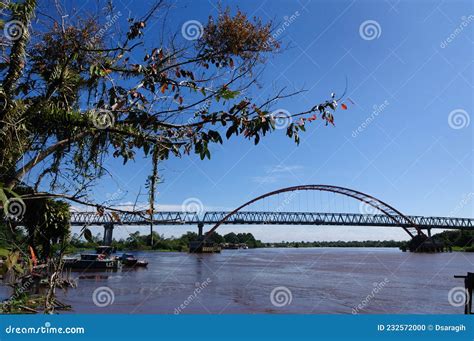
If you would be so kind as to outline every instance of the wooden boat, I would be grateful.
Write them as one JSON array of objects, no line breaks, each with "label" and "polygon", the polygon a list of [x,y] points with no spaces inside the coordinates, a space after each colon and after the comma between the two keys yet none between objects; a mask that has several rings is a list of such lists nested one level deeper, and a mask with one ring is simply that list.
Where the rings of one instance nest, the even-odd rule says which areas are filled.
[{"label": "wooden boat", "polygon": [[103,254],[81,254],[79,258],[65,258],[64,267],[74,269],[110,269],[115,270],[121,268],[122,264],[121,260],[118,258]]},{"label": "wooden boat", "polygon": [[207,242],[199,240],[195,240],[197,241],[190,241],[189,244],[189,252],[192,253],[220,253],[222,248],[221,247],[221,246],[215,243],[211,242]]},{"label": "wooden boat", "polygon": [[129,267],[146,267],[148,264],[148,262],[143,260],[138,260],[134,255],[125,253],[120,257],[123,265]]}]

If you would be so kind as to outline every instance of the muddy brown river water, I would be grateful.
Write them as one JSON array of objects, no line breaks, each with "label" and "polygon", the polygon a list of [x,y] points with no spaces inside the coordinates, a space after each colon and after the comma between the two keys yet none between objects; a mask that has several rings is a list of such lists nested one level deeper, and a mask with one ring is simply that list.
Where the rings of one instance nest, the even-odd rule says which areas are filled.
[{"label": "muddy brown river water", "polygon": [[[62,302],[72,305],[74,313],[216,314],[242,313],[357,314],[387,313],[400,314],[461,314],[464,308],[459,305],[459,295],[450,290],[463,286],[463,281],[452,276],[474,271],[474,253],[464,253],[412,254],[389,248],[273,248],[271,249],[225,250],[220,254],[194,254],[167,252],[136,252],[137,257],[148,259],[148,268],[129,269],[125,268],[116,272],[74,272],[73,276],[77,278],[78,288],[58,292],[58,297]],[[8,297],[9,288],[0,285],[0,298]]]}]

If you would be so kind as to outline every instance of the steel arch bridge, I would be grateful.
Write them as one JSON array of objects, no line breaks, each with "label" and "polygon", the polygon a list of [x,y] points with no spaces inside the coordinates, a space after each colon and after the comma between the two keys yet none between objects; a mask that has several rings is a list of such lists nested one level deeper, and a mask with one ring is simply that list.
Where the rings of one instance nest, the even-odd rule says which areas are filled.
[{"label": "steel arch bridge", "polygon": [[[369,226],[392,227],[410,227],[407,225],[401,225],[383,214],[365,214],[343,213],[325,213],[303,212],[270,212],[248,211],[240,211],[235,213],[224,221],[222,220],[231,212],[224,212],[211,211],[205,213],[204,217],[202,222],[206,224],[216,224],[219,222],[230,225],[246,224],[271,225],[315,225],[350,226]],[[474,229],[474,219],[466,218],[411,216],[405,216],[409,219],[420,229],[424,230],[433,228],[438,229]],[[397,217],[397,221],[401,221],[402,217]]]},{"label": "steel arch bridge", "polygon": [[390,205],[372,196],[362,192],[342,187],[329,185],[301,185],[299,186],[294,186],[281,189],[270,192],[257,197],[243,204],[227,214],[208,231],[208,236],[217,229],[217,228],[231,217],[246,207],[265,198],[284,193],[302,191],[316,191],[329,192],[339,194],[353,198],[370,206],[380,211],[397,226],[403,228],[409,235],[412,238],[419,236],[427,237],[421,229],[412,220]]},{"label": "steel arch bridge", "polygon": [[[410,251],[424,250],[431,251],[440,249],[436,242],[424,243],[431,238],[431,229],[474,229],[474,219],[466,218],[407,216],[388,204],[374,197],[359,191],[337,186],[325,185],[304,185],[284,188],[261,195],[243,204],[230,212],[220,211],[213,211],[202,214],[191,212],[168,211],[168,212],[157,211],[151,214],[147,211],[128,211],[112,209],[107,212],[100,210],[96,212],[87,211],[83,212],[71,211],[70,224],[77,226],[85,226],[104,225],[103,245],[111,245],[114,225],[145,225],[150,227],[150,234],[153,234],[153,225],[177,225],[192,224],[198,226],[198,238],[192,247],[190,243],[190,252],[201,252],[207,240],[218,227],[224,224],[244,225],[249,224],[272,225],[310,225],[314,226],[325,225],[352,226],[386,226],[402,228],[411,238]],[[285,192],[312,191],[329,192],[343,195],[357,200],[378,210],[383,214],[326,213],[312,212],[291,212],[245,211],[244,209],[253,203]],[[212,228],[203,235],[203,224],[214,224]],[[428,230],[428,237],[423,231]],[[19,221],[19,226],[23,222]]]},{"label": "steel arch bridge", "polygon": [[[71,212],[71,224],[75,226],[90,225],[101,225],[112,223],[119,225],[129,225],[134,226],[149,225],[151,222],[156,225],[187,225],[208,224],[216,224],[220,222],[227,225],[302,225],[359,226],[401,227],[395,222],[384,214],[325,213],[309,212],[275,212],[253,211],[240,211],[235,213],[227,219],[223,220],[230,212],[226,211],[213,211],[205,212],[201,217],[196,213],[190,213],[177,211],[154,212],[153,221],[146,217],[146,212],[118,213],[115,218],[106,214],[100,216],[95,212]],[[442,217],[407,216],[419,229],[474,229],[474,219],[468,218]],[[398,222],[403,218],[397,218]]]},{"label": "steel arch bridge", "polygon": [[[267,193],[249,201],[230,212],[220,211],[202,212],[205,214],[199,214],[192,212],[171,211],[165,212],[154,212],[152,219],[146,211],[130,212],[123,211],[98,215],[98,212],[71,212],[71,225],[109,225],[109,229],[113,224],[122,225],[186,225],[198,225],[201,234],[203,224],[214,224],[213,228],[207,233],[208,235],[217,229],[222,224],[242,225],[246,224],[273,225],[309,225],[316,226],[320,225],[345,226],[382,226],[403,228],[412,238],[416,236],[427,237],[421,230],[428,230],[429,236],[431,228],[440,229],[474,229],[474,219],[468,218],[406,216],[391,206],[374,197],[361,192],[342,187],[326,185],[307,185],[289,187]],[[379,210],[382,214],[325,213],[311,212],[273,212],[245,211],[244,209],[251,204],[268,197],[282,193],[296,191],[309,191],[307,190],[338,193],[355,199]]]}]

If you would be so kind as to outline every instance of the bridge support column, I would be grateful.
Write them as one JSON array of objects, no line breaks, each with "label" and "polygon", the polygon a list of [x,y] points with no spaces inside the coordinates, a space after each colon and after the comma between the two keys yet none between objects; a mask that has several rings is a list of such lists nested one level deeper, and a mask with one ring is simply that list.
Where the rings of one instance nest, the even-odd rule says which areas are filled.
[{"label": "bridge support column", "polygon": [[200,222],[198,224],[198,235],[199,237],[203,236],[203,229],[204,223]]},{"label": "bridge support column", "polygon": [[430,239],[432,235],[431,232],[431,228],[428,228],[427,230],[427,234]]},{"label": "bridge support column", "polygon": [[112,240],[113,234],[114,224],[112,223],[105,223],[104,226],[104,230],[103,245],[108,246],[109,246],[112,244]]}]

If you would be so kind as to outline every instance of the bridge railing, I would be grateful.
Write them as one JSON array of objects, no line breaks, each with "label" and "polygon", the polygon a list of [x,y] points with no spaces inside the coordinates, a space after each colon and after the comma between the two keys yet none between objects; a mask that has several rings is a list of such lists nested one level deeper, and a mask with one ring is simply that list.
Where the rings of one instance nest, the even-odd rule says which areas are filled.
[{"label": "bridge railing", "polygon": [[[398,223],[383,214],[330,213],[306,212],[273,212],[251,211],[242,211],[236,213],[223,223],[234,225],[238,224],[281,225],[329,225],[352,226],[405,226],[402,218]],[[95,212],[71,212],[71,224],[76,225],[102,225],[109,222],[125,225],[149,225],[150,221],[146,213],[120,213],[99,215]],[[157,225],[177,225],[188,224],[195,225],[199,223],[208,224],[214,224],[222,220],[229,213],[224,211],[211,211],[201,215],[191,212],[170,211],[153,213],[153,223]],[[440,217],[408,216],[411,221],[421,228],[466,229],[474,228],[474,219],[468,218]]]},{"label": "bridge railing", "polygon": [[[107,223],[112,222],[116,224],[129,225],[145,225],[150,223],[150,219],[146,213],[120,213],[99,215],[95,212],[71,212],[71,225],[81,225],[86,224],[90,225],[99,224],[101,225]],[[172,211],[167,212],[156,212],[153,216],[153,223],[160,224],[174,225],[187,224],[196,224],[200,221],[199,216],[195,213]]]}]

